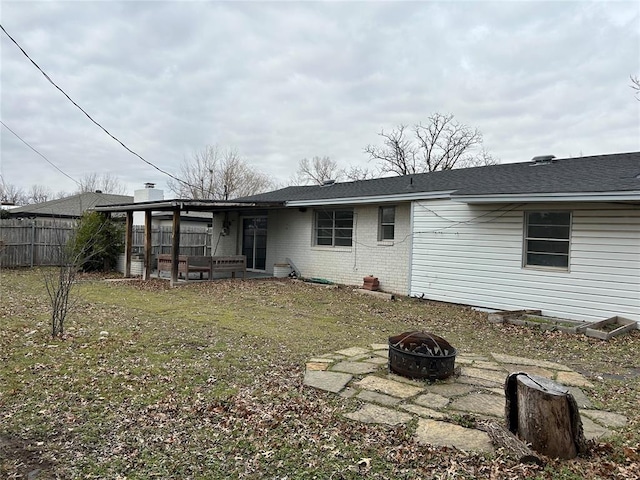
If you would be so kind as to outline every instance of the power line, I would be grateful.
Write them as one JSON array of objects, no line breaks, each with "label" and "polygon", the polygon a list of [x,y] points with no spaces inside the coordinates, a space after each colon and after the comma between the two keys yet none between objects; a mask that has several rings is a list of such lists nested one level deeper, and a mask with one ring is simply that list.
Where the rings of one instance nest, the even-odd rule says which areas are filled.
[{"label": "power line", "polygon": [[28,54],[18,43],[5,29],[0,23],[0,28],[4,33],[19,49],[24,55],[44,76],[54,87],[58,90],[76,107],[93,123],[106,133],[110,137],[118,143],[129,152],[137,157],[145,163],[160,172],[179,182],[188,186],[193,186],[155,165],[131,149],[116,137],[109,132],[108,130],[95,120],[80,106],[60,87],[56,84]]},{"label": "power line", "polygon": [[61,173],[68,178],[74,182],[80,187],[80,183],[61,169],[26,141],[22,138],[14,131],[1,120],[0,119],[0,123],[16,137],[28,147],[41,157],[52,166]]}]

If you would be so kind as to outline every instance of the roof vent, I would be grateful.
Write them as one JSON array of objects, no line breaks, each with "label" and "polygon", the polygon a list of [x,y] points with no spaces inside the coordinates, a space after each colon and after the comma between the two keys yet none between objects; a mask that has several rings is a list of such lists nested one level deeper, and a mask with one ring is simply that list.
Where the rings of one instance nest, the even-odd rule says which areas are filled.
[{"label": "roof vent", "polygon": [[144,188],[151,189],[155,188],[155,183],[148,182],[144,184]]},{"label": "roof vent", "polygon": [[322,186],[329,186],[335,184],[336,180],[334,179],[330,179],[328,180],[324,180],[321,185]]},{"label": "roof vent", "polygon": [[536,156],[532,158],[533,165],[544,165],[554,163],[555,155],[542,155],[540,156]]},{"label": "roof vent", "polygon": [[103,193],[102,190],[95,190],[95,193],[99,194]]}]

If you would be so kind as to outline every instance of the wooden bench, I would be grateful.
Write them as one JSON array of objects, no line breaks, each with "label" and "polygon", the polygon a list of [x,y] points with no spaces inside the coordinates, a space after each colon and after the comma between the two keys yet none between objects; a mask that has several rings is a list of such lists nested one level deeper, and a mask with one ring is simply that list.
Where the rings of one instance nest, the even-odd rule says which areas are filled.
[{"label": "wooden bench", "polygon": [[[214,257],[206,256],[179,255],[178,260],[178,276],[188,280],[190,272],[199,273],[199,278],[203,280],[203,273],[207,273],[208,277],[211,281],[213,272],[231,272],[233,279],[237,271],[241,271],[245,280],[246,272],[246,258],[244,255],[226,256],[218,256]],[[159,254],[157,259],[158,261],[158,275],[165,271],[171,272],[172,266],[171,254]]]}]

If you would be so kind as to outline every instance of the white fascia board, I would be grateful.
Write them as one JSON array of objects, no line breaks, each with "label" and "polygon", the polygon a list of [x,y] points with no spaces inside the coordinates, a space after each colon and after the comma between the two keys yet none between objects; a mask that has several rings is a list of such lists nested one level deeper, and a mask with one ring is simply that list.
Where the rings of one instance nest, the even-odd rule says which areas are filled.
[{"label": "white fascia board", "polygon": [[408,194],[382,195],[359,197],[349,197],[311,200],[287,201],[286,204],[287,207],[307,207],[329,205],[364,204],[399,202],[405,201],[420,200],[448,199],[453,191],[449,191],[441,192],[415,192]]},{"label": "white fascia board", "polygon": [[566,193],[513,194],[470,195],[452,195],[450,200],[469,204],[492,203],[523,203],[546,202],[601,202],[624,201],[640,201],[640,191],[630,191],[628,192],[588,192]]}]

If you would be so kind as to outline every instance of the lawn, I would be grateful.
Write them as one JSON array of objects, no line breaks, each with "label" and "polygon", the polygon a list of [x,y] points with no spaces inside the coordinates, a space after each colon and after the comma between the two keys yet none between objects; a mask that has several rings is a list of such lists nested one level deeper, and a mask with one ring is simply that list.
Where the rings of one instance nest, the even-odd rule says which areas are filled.
[{"label": "lawn", "polygon": [[[357,294],[347,287],[332,288],[288,281],[259,280],[194,283],[170,289],[167,281],[109,281],[97,276],[81,277],[74,293],[77,301],[67,321],[65,339],[52,339],[49,332],[49,314],[42,270],[2,270],[0,276],[0,478],[86,478],[131,479],[164,478],[271,478],[275,479],[342,478],[559,478],[640,478],[640,367],[640,330],[605,342],[592,338],[487,322],[486,315],[465,307],[401,298],[393,302]],[[585,391],[599,407],[628,415],[629,424],[606,442],[591,445],[587,456],[574,461],[549,461],[545,467],[519,465],[503,455],[470,454],[452,449],[419,445],[412,440],[414,424],[392,427],[354,423],[342,415],[358,408],[358,401],[302,387],[305,360],[319,354],[353,346],[385,343],[388,336],[415,329],[437,332],[462,352],[495,352],[561,362],[586,375],[596,386]]]}]

